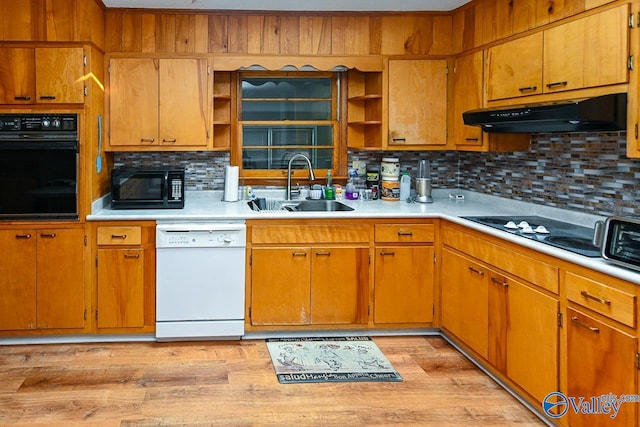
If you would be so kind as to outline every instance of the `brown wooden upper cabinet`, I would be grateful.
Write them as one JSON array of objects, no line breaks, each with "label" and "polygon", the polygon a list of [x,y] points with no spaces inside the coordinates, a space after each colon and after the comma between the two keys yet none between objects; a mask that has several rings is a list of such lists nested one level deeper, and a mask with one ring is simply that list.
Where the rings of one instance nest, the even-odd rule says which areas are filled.
[{"label": "brown wooden upper cabinet", "polygon": [[109,143],[107,147],[108,151],[157,150],[201,150],[210,148],[210,120],[212,97],[209,92],[209,67],[206,58],[145,58],[111,58],[109,62],[110,97],[109,102]]},{"label": "brown wooden upper cabinet", "polygon": [[82,77],[84,76],[84,52],[82,47],[53,48],[11,47],[1,47],[0,52],[0,104],[36,104],[67,103],[80,104],[84,103],[84,85]]},{"label": "brown wooden upper cabinet", "polygon": [[628,81],[627,65],[629,49],[628,19],[629,5],[622,5],[611,9],[557,26],[547,30],[489,48],[487,52],[486,70],[487,82],[487,100],[489,101],[624,83]]},{"label": "brown wooden upper cabinet", "polygon": [[388,60],[388,133],[387,148],[392,150],[441,149],[446,145],[447,107],[447,60]]}]

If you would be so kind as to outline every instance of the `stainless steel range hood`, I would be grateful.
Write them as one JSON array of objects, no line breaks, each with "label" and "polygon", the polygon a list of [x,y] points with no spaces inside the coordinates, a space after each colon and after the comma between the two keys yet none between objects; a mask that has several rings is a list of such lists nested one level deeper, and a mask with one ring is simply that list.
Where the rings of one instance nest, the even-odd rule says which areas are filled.
[{"label": "stainless steel range hood", "polygon": [[489,109],[472,110],[463,113],[463,120],[466,125],[480,126],[485,132],[504,133],[536,133],[618,131],[626,129],[627,93],[618,93],[580,100]]}]

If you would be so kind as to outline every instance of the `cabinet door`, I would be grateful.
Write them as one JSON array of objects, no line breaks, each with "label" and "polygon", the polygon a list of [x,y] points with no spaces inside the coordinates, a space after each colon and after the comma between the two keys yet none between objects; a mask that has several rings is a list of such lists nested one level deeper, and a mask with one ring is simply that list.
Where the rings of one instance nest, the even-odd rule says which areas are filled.
[{"label": "cabinet door", "polygon": [[544,31],[544,82],[545,92],[553,92],[583,88],[585,86],[583,65],[585,58],[585,19],[581,19]]},{"label": "cabinet door", "polygon": [[625,4],[618,7],[584,18],[585,22],[585,52],[583,69],[585,73],[584,79],[586,87],[591,87],[628,82],[628,75],[627,60],[629,53],[629,31],[628,27],[629,5]]},{"label": "cabinet door", "polygon": [[0,251],[2,255],[2,262],[0,262],[0,330],[22,330],[35,328],[36,322],[36,236],[34,230],[0,230]]},{"label": "cabinet door", "polygon": [[375,264],[374,315],[374,322],[378,324],[391,323],[424,323],[433,321],[433,295],[434,249],[430,246],[387,246],[383,247],[376,247]]},{"label": "cabinet door", "polygon": [[154,145],[158,145],[158,82],[157,61],[152,58],[111,58],[109,65],[110,92],[109,101],[109,110],[110,118],[109,123],[110,147]]},{"label": "cabinet door", "polygon": [[82,78],[85,74],[84,67],[84,57],[83,48],[35,48],[36,86],[37,103],[84,103],[84,82]]},{"label": "cabinet door", "polygon": [[406,147],[414,148],[446,145],[447,91],[447,64],[445,60],[390,60],[388,76],[389,120],[389,129],[388,144],[391,149]]},{"label": "cabinet door", "polygon": [[487,94],[488,100],[494,100],[517,97],[542,93],[542,70],[543,36],[540,32],[535,34],[495,46],[488,49],[487,68]]},{"label": "cabinet door", "polygon": [[[567,397],[585,397],[588,401],[592,396],[597,397],[614,393],[618,398],[622,395],[633,395],[637,393],[637,371],[635,367],[635,360],[637,349],[637,338],[569,307],[567,311]],[[622,403],[616,417],[612,418],[607,414],[586,414],[576,413],[570,405],[567,412],[570,426],[631,426],[637,424],[637,403]]]},{"label": "cabinet door", "polygon": [[550,392],[558,390],[558,351],[559,329],[557,322],[559,301],[514,279],[489,271],[489,359],[492,364],[540,402]]},{"label": "cabinet door", "polygon": [[113,328],[144,327],[144,249],[140,248],[132,249],[98,249],[98,276],[97,291],[98,295],[97,308],[98,312],[97,321],[98,328]]},{"label": "cabinet door", "polygon": [[34,49],[30,48],[0,48],[0,104],[30,104],[35,103],[35,62]]},{"label": "cabinet door", "polygon": [[159,78],[159,143],[163,146],[183,146],[206,147],[208,138],[209,110],[207,63],[205,59],[160,59]]},{"label": "cabinet door", "polygon": [[328,247],[330,248],[311,248],[311,324],[348,324],[367,323],[368,284],[369,280],[369,248]]},{"label": "cabinet door", "polygon": [[442,256],[442,267],[441,286],[442,326],[452,333],[480,355],[486,359],[488,355],[488,297],[487,272],[485,268],[468,258],[444,248]]},{"label": "cabinet door", "polygon": [[462,114],[466,111],[481,108],[483,104],[482,99],[483,51],[456,57],[453,64],[452,83],[453,92],[449,98],[452,112],[449,137],[453,139],[455,147],[476,146],[482,146],[483,142],[482,137],[482,130],[476,126],[466,126],[463,121]]},{"label": "cabinet door", "polygon": [[37,230],[37,325],[38,329],[67,328],[83,328],[85,319],[84,248],[84,229],[65,229]]},{"label": "cabinet door", "polygon": [[304,325],[310,323],[310,248],[292,247],[288,248],[253,248],[251,258],[251,324],[256,325]]}]

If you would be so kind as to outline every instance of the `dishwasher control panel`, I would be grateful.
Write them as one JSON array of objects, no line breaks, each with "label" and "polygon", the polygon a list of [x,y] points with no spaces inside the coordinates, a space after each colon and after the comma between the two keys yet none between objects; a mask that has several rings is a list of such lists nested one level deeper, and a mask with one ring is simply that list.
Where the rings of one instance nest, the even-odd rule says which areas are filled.
[{"label": "dishwasher control panel", "polygon": [[198,223],[192,224],[176,223],[174,224],[158,224],[156,228],[156,247],[160,248],[219,247],[246,247],[246,228],[245,224],[231,223],[210,223],[204,224]]}]

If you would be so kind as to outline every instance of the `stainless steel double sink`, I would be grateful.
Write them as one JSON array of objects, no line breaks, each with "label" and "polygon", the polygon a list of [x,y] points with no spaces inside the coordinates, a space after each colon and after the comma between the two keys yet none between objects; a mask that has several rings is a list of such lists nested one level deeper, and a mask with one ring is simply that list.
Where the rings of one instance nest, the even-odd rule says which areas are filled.
[{"label": "stainless steel double sink", "polygon": [[344,211],[353,211],[353,208],[339,201],[333,200],[313,200],[309,199],[303,200],[286,200],[263,198],[258,198],[247,203],[252,210],[259,211],[267,211],[272,212],[277,211],[300,212],[321,212]]}]

